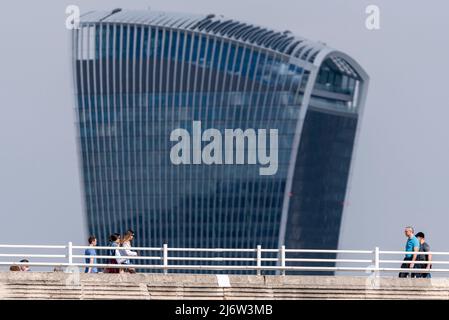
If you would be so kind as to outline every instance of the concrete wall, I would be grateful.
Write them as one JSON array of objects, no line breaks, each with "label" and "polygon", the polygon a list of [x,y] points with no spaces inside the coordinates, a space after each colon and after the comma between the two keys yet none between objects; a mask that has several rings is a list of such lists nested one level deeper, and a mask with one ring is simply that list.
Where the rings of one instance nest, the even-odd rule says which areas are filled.
[{"label": "concrete wall", "polygon": [[402,279],[392,278],[305,276],[230,276],[219,282],[217,276],[213,275],[151,274],[87,274],[0,272],[0,299],[178,299],[285,299],[449,299],[449,279]]}]

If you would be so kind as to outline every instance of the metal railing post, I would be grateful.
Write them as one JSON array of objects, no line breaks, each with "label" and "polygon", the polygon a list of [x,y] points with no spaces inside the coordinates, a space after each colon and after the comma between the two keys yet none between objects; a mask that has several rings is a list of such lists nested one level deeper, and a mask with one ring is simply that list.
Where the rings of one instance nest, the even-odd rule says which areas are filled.
[{"label": "metal railing post", "polygon": [[[283,245],[281,246],[280,259],[280,266],[283,268],[286,266],[285,257],[285,245]],[[281,271],[281,275],[285,276],[285,270],[283,269]]]},{"label": "metal railing post", "polygon": [[71,266],[73,262],[73,253],[72,246],[73,246],[72,242],[68,242],[67,250],[67,254],[68,262],[69,266]]},{"label": "metal railing post", "polygon": [[262,259],[261,245],[257,245],[256,257],[257,271],[257,275],[261,275],[261,257]]},{"label": "metal railing post", "polygon": [[377,276],[379,275],[380,261],[380,256],[379,247],[375,247],[374,254],[374,272],[375,276]]},{"label": "metal railing post", "polygon": [[167,244],[163,244],[163,264],[164,274],[168,274],[168,246]]}]

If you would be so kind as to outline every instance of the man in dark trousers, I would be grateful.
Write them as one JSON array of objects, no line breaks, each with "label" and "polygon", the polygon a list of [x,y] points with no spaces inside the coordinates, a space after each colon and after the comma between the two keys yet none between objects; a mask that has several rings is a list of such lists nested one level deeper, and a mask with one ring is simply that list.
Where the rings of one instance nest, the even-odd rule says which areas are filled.
[{"label": "man in dark trousers", "polygon": [[[406,252],[418,252],[420,247],[418,239],[415,236],[413,227],[409,226],[407,227],[406,227],[404,231],[405,235],[407,238],[405,249]],[[409,254],[407,253],[404,259],[404,263],[400,267],[405,269],[410,268],[410,269],[414,268],[414,263],[417,257],[417,254]],[[406,278],[410,276],[410,272],[400,272],[399,275],[400,278]]]},{"label": "man in dark trousers", "polygon": [[[419,254],[416,260],[420,262],[425,261],[428,263],[419,263],[415,264],[415,268],[420,269],[426,269],[426,270],[430,271],[431,267],[432,255],[430,254]],[[420,244],[419,252],[430,252],[430,248],[429,244],[425,241],[425,237],[424,233],[420,232],[419,231],[416,235],[416,237]],[[415,277],[420,278],[431,278],[431,276],[430,272],[420,272],[422,273],[417,273],[416,272]]]}]

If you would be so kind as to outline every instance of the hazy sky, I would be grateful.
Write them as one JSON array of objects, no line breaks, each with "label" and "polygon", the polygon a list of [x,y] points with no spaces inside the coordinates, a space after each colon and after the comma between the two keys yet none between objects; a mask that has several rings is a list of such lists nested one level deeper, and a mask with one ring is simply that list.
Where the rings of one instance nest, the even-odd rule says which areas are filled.
[{"label": "hazy sky", "polygon": [[[324,42],[353,56],[367,70],[371,80],[351,186],[351,192],[344,222],[340,247],[348,249],[372,248],[377,245],[385,249],[401,249],[404,243],[403,226],[412,225],[428,234],[428,239],[433,249],[449,251],[446,228],[449,224],[449,147],[449,58],[449,1],[368,0],[229,0],[223,1],[201,0],[113,1],[109,0],[63,1],[40,0],[36,1],[10,1],[3,3],[0,12],[1,57],[0,62],[0,216],[0,243],[50,243],[83,242],[85,235],[82,211],[75,135],[68,32],[65,28],[65,7],[70,4],[78,5],[83,13],[94,9],[130,8],[219,14],[283,30],[287,29],[300,36]],[[381,30],[371,32],[365,28],[365,7],[370,4],[378,5],[381,10]]]}]

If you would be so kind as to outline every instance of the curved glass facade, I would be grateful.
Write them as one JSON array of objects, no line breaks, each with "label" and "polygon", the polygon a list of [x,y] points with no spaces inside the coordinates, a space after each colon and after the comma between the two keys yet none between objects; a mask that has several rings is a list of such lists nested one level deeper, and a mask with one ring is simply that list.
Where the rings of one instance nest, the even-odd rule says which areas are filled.
[{"label": "curved glass facade", "polygon": [[[82,17],[81,27],[73,32],[73,61],[79,134],[79,145],[86,214],[90,233],[95,234],[103,244],[110,234],[132,228],[137,234],[135,246],[160,246],[165,242],[171,247],[255,247],[276,248],[283,244],[299,247],[336,247],[360,109],[358,99],[362,78],[343,58],[328,57],[318,66],[312,61],[319,53],[312,47],[301,52],[293,37],[265,29],[256,30],[210,16],[196,17],[148,12],[119,11],[115,13],[93,12]],[[193,121],[201,121],[202,130],[213,128],[224,134],[224,129],[277,129],[279,138],[278,169],[274,175],[259,175],[259,165],[246,164],[232,165],[174,165],[170,159],[170,151],[174,144],[170,139],[171,132],[179,127],[191,132]],[[330,230],[333,235],[319,236]],[[303,59],[304,54],[313,58]]]}]

